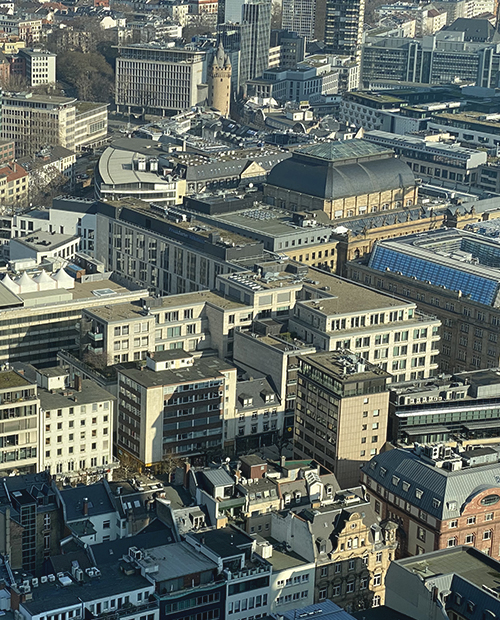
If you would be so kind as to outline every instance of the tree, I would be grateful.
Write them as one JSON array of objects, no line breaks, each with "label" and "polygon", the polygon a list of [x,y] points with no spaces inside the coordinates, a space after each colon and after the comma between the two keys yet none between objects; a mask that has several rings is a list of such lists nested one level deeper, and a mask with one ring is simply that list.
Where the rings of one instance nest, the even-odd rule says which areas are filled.
[{"label": "tree", "polygon": [[183,29],[183,38],[187,41],[191,41],[194,36],[210,34],[214,31],[214,26],[213,15],[206,13],[190,16],[190,22]]},{"label": "tree", "polygon": [[162,462],[160,467],[161,471],[160,473],[168,475],[168,481],[170,482],[173,474],[174,474],[177,468],[184,466],[184,461],[171,452],[166,452],[163,457]]},{"label": "tree", "polygon": [[28,90],[28,80],[24,76],[13,74],[15,75],[9,75],[4,78],[5,79],[0,80],[0,84],[3,91],[10,92],[20,92]]},{"label": "tree", "polygon": [[79,100],[90,101],[108,101],[112,100],[114,89],[114,73],[112,67],[106,60],[102,54],[95,52],[86,54],[75,51],[71,51],[58,56],[57,73],[58,79],[68,83],[76,88]]},{"label": "tree", "polygon": [[29,179],[28,197],[29,203],[39,206],[45,206],[50,207],[54,198],[61,193],[61,189],[68,183],[68,179],[58,168],[55,164],[45,165],[42,162],[36,165],[30,170]]}]

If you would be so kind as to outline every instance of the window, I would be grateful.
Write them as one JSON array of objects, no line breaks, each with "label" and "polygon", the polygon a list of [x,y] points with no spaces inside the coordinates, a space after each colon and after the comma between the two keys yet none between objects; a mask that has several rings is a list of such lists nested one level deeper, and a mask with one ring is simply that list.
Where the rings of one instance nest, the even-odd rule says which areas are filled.
[{"label": "window", "polygon": [[319,590],[319,600],[321,601],[326,600],[327,596],[327,589],[325,588],[323,588]]},{"label": "window", "polygon": [[378,573],[374,575],[373,580],[373,586],[380,586],[381,584],[381,575],[382,574]]},{"label": "window", "polygon": [[476,522],[476,518],[475,516],[471,516],[467,518],[467,524],[470,525],[475,524]]},{"label": "window", "polygon": [[447,543],[447,547],[452,547],[456,546],[456,538],[450,538]]},{"label": "window", "polygon": [[103,529],[110,529],[110,521],[108,520],[103,522]]},{"label": "window", "polygon": [[493,520],[493,513],[486,513],[484,519],[485,521],[489,521]]},{"label": "window", "polygon": [[382,561],[382,552],[377,552],[376,557],[376,561],[377,563],[381,563]]},{"label": "window", "polygon": [[351,593],[354,592],[355,586],[355,582],[353,581],[351,581],[347,583],[347,587],[346,591],[347,593]]},{"label": "window", "polygon": [[465,537],[465,544],[474,544],[474,534],[467,534]]},{"label": "window", "polygon": [[483,532],[483,540],[490,540],[492,535],[491,529]]},{"label": "window", "polygon": [[449,528],[457,528],[458,526],[458,520],[453,520],[449,522]]}]

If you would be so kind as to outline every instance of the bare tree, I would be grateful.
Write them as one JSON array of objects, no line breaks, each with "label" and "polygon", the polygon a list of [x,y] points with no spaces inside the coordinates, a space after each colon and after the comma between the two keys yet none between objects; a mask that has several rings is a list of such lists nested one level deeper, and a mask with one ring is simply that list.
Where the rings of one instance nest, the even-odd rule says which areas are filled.
[{"label": "bare tree", "polygon": [[90,366],[91,366],[100,371],[105,370],[111,363],[110,356],[106,352],[98,353],[89,350],[85,353],[83,357],[83,361]]},{"label": "bare tree", "polygon": [[68,178],[63,174],[55,164],[47,165],[43,165],[43,161],[33,167],[30,171],[28,195],[30,204],[47,206],[51,206],[53,198],[57,196],[62,188],[69,182]]}]

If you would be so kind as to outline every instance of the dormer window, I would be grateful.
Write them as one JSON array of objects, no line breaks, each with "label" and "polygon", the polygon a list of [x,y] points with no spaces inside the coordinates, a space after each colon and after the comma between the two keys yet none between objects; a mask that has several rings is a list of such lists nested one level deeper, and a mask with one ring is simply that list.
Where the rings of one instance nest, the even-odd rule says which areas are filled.
[{"label": "dormer window", "polygon": [[423,495],[423,491],[417,488],[415,491],[415,495],[417,499],[421,499]]}]

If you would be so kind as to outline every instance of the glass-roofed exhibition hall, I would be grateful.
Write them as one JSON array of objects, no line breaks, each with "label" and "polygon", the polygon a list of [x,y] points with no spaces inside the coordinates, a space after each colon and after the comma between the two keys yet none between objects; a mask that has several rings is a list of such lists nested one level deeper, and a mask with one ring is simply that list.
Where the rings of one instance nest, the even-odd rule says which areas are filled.
[{"label": "glass-roofed exhibition hall", "polygon": [[390,271],[444,288],[459,292],[474,301],[491,306],[500,306],[498,297],[500,282],[500,243],[494,239],[490,239],[475,233],[454,229],[442,229],[396,239],[381,241],[376,244],[369,261],[369,267],[378,271]]}]

